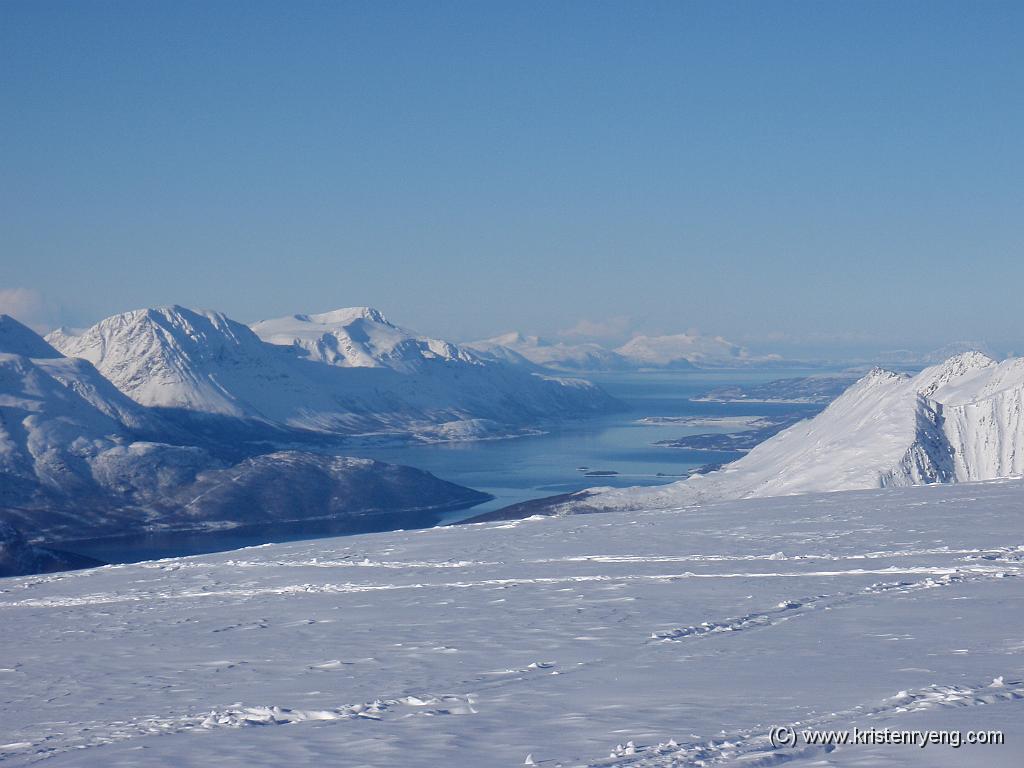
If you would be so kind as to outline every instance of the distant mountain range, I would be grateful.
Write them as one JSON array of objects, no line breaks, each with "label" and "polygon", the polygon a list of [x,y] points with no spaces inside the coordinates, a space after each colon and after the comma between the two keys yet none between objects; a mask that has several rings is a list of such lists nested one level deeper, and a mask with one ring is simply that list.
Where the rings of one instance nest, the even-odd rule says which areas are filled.
[{"label": "distant mountain range", "polygon": [[912,485],[987,480],[1024,474],[1024,358],[1015,358],[998,363],[979,352],[965,352],[912,376],[876,368],[854,384],[814,418],[800,422],[754,447],[747,455],[717,471],[655,488],[597,488],[547,500],[527,503],[490,515],[494,518],[626,509],[681,507],[709,501]]},{"label": "distant mountain range", "polygon": [[983,341],[956,341],[928,352],[922,353],[909,350],[890,350],[879,353],[876,360],[880,364],[897,364],[913,366],[918,365],[932,365],[940,363],[954,356],[968,352],[979,352],[993,359],[998,359],[998,355]]},{"label": "distant mountain range", "polygon": [[660,335],[638,334],[619,346],[605,345],[596,342],[574,343],[514,332],[461,345],[487,356],[517,364],[529,363],[553,370],[580,372],[600,372],[658,370],[727,370],[824,367],[887,365],[913,369],[940,363],[953,356],[968,351],[979,351],[994,359],[1001,358],[987,343],[979,341],[956,341],[925,353],[908,349],[893,349],[876,353],[852,352],[845,358],[820,358],[804,355],[789,358],[778,354],[755,354],[743,346],[720,336],[691,333]]},{"label": "distant mountain range", "polygon": [[398,439],[462,439],[516,433],[552,420],[613,410],[620,404],[594,385],[487,358],[442,341],[417,336],[388,322],[379,312],[363,308],[265,321],[252,329],[218,313],[173,307],[135,311],[111,317],[80,333],[58,330],[45,340],[7,315],[0,318],[0,574],[49,569],[85,561],[41,545],[144,531],[199,531],[319,519],[348,520],[359,530],[432,524],[442,510],[473,505],[490,497],[419,470],[335,454],[353,449],[341,441],[369,432]]},{"label": "distant mountain range", "polygon": [[706,336],[698,334],[682,334],[655,336],[638,335],[617,348],[609,349],[595,343],[570,344],[563,342],[553,342],[537,336],[527,336],[514,332],[467,344],[471,349],[512,362],[525,361],[554,369],[580,371],[615,371],[649,369],[741,368],[756,365],[777,365],[784,361],[777,355],[752,356],[746,349],[719,336]]},{"label": "distant mountain range", "polygon": [[298,315],[255,323],[252,329],[219,313],[175,307],[134,311],[112,316],[77,334],[62,329],[47,335],[47,341],[63,354],[88,360],[125,395],[142,405],[160,409],[168,417],[191,425],[216,424],[218,430],[246,428],[253,433],[413,438],[430,441],[503,436],[532,429],[545,420],[572,418],[616,410],[619,403],[588,381],[549,375],[398,327],[373,308],[344,309],[317,315]]}]

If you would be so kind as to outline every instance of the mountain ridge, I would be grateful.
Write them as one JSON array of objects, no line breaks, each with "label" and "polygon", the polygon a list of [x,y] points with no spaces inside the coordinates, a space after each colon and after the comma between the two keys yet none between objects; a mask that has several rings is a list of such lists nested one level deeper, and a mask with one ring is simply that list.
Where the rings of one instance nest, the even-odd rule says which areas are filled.
[{"label": "mountain ridge", "polygon": [[619,403],[591,383],[563,378],[489,359],[450,343],[414,334],[390,322],[377,310],[361,307],[316,314],[299,314],[255,324],[254,330],[219,313],[175,306],[116,314],[79,333],[55,332],[47,336],[51,344],[66,355],[84,357],[123,392],[142,405],[172,410],[177,418],[194,422],[213,417],[230,417],[272,431],[341,436],[382,435],[434,441],[516,434],[547,419],[571,418],[618,409]]},{"label": "mountain ridge", "polygon": [[756,365],[775,365],[783,362],[779,355],[752,355],[743,347],[720,336],[707,336],[697,333],[661,335],[635,335],[628,341],[615,348],[610,348],[595,342],[569,343],[513,331],[496,336],[468,343],[464,346],[492,356],[499,356],[511,352],[534,364],[559,370],[584,371],[623,371],[653,369],[680,370],[707,368],[744,368]]}]

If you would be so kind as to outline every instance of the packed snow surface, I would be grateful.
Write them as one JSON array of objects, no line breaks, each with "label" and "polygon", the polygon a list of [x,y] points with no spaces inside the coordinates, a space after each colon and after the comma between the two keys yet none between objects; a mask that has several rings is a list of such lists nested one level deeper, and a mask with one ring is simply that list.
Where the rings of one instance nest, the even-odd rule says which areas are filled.
[{"label": "packed snow surface", "polygon": [[[1002,481],[729,502],[691,508],[535,519],[264,546],[235,552],[0,581],[0,764],[7,766],[430,766],[766,766],[1019,766],[1024,758],[1024,536],[1021,521],[1022,482]],[[1002,729],[1004,746],[870,746],[773,748],[768,735],[773,725],[807,728]]]}]

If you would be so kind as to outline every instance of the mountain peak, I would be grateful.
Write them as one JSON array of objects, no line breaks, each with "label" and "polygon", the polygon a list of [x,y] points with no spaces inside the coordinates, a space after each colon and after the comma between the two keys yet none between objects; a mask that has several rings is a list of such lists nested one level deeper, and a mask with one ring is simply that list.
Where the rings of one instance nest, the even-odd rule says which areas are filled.
[{"label": "mountain peak", "polygon": [[860,379],[858,383],[865,383],[870,384],[875,382],[896,379],[906,378],[906,375],[895,372],[879,366],[876,366],[870,370]]},{"label": "mountain peak", "polygon": [[990,368],[997,365],[996,361],[979,351],[967,351],[953,356],[941,363],[926,369],[918,375],[918,392],[927,397],[932,396],[938,389],[955,380],[973,372]]},{"label": "mountain peak", "polygon": [[247,412],[234,396],[225,391],[221,378],[225,373],[225,361],[232,361],[227,370],[233,376],[243,370],[262,371],[268,376],[273,368],[263,344],[249,328],[216,311],[191,309],[178,305],[130,311],[109,317],[80,333],[57,331],[49,335],[48,341],[68,356],[83,358],[97,367],[102,374],[136,402],[163,407],[186,408],[239,416]]},{"label": "mountain peak", "polygon": [[260,338],[271,344],[298,348],[307,358],[335,366],[354,368],[388,368],[407,373],[417,369],[427,361],[446,361],[458,364],[480,364],[475,355],[448,342],[419,335],[392,323],[379,311],[370,307],[352,307],[312,315],[300,314],[256,323],[251,328]]},{"label": "mountain peak", "polygon": [[108,320],[124,317],[131,320],[147,320],[159,323],[168,323],[178,326],[185,326],[211,323],[216,326],[221,327],[233,322],[222,313],[217,311],[204,309],[195,309],[175,304],[161,307],[148,308],[114,316]]}]

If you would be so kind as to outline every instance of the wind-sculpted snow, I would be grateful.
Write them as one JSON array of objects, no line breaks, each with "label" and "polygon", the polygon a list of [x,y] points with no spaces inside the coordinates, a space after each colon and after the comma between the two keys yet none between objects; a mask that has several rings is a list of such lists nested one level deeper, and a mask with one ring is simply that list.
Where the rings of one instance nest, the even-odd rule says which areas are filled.
[{"label": "wind-sculpted snow", "polygon": [[295,432],[318,435],[413,437],[429,441],[461,440],[521,433],[542,421],[583,416],[617,409],[618,403],[597,387],[583,380],[562,379],[482,357],[444,341],[417,336],[388,322],[376,309],[360,308],[260,322],[251,329],[219,313],[175,307],[130,312],[110,317],[79,334],[58,330],[46,338],[64,354],[90,360],[115,386],[139,404],[160,408],[193,428],[221,434],[235,432],[282,439]]},{"label": "wind-sculpted snow", "polygon": [[996,479],[1024,475],[1024,359],[1010,359],[999,364],[977,352],[962,354],[913,376],[874,369],[812,419],[800,422],[755,446],[747,455],[716,472],[698,474],[674,484],[652,488],[595,488],[572,495],[522,504],[506,513],[510,516],[525,514],[557,514],[625,508],[668,507],[718,500]]},{"label": "wind-sculpted snow", "polygon": [[[715,503],[696,508],[533,519],[272,545],[226,553],[0,581],[0,765],[207,766],[297,765],[368,766],[645,766],[652,768],[740,765],[1017,765],[1024,752],[1024,541],[1019,514],[1024,482],[1001,481]],[[775,748],[768,735],[774,725],[814,728],[998,728],[1007,732],[1005,746]]]}]

